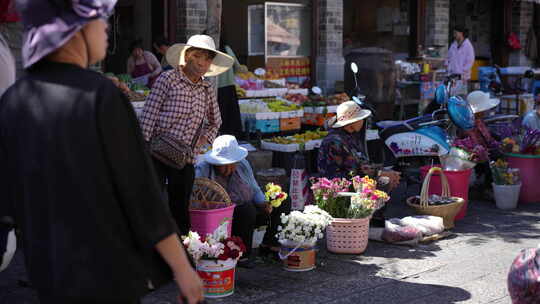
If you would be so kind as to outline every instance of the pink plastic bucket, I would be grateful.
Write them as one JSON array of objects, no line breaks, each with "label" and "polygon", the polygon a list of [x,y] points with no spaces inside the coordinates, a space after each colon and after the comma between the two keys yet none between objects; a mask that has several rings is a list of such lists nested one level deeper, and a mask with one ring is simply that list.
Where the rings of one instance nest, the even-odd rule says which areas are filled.
[{"label": "pink plastic bucket", "polygon": [[540,203],[540,188],[538,185],[538,181],[540,177],[540,156],[513,154],[506,154],[509,167],[514,168],[519,168],[520,172],[522,185],[520,190],[519,203]]},{"label": "pink plastic bucket", "polygon": [[[464,203],[462,207],[456,216],[454,220],[459,220],[463,218],[466,214],[468,200],[469,182],[472,169],[460,171],[444,171],[449,183],[451,195],[457,197],[464,198]],[[439,195],[442,193],[442,188],[440,176],[436,173],[434,173],[430,181],[428,195],[434,194]],[[432,166],[424,166],[419,169],[423,180]]]},{"label": "pink plastic bucket", "polygon": [[189,210],[190,214],[191,227],[191,231],[197,232],[202,238],[209,234],[213,233],[216,228],[224,221],[228,221],[228,236],[231,236],[233,214],[235,206],[233,203],[232,205],[223,208],[206,210],[192,209]]}]

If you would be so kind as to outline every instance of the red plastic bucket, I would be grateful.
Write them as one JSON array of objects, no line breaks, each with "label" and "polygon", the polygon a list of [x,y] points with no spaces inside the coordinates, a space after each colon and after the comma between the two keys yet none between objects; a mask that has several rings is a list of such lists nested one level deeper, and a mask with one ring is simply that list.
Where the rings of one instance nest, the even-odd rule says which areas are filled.
[{"label": "red plastic bucket", "polygon": [[519,168],[521,177],[522,184],[519,199],[519,203],[540,203],[540,188],[538,185],[538,181],[540,177],[540,156],[530,155],[510,154],[506,154],[509,167],[514,168]]},{"label": "red plastic bucket", "polygon": [[[472,169],[466,169],[468,170],[456,171],[444,171],[449,183],[451,195],[457,197],[464,198],[464,203],[462,207],[456,216],[454,220],[459,220],[463,218],[466,214],[468,200],[469,184],[470,176],[472,172]],[[441,195],[442,191],[442,188],[440,176],[436,173],[434,173],[431,178],[428,193],[430,195],[432,194]],[[427,165],[420,168],[422,179],[424,179],[427,173],[432,166]]]},{"label": "red plastic bucket", "polygon": [[231,235],[233,214],[235,206],[233,203],[232,205],[223,208],[206,210],[192,209],[189,210],[190,215],[191,227],[191,231],[197,232],[202,238],[209,234],[213,233],[215,229],[219,227],[219,226],[223,221],[227,221],[229,223],[227,228],[229,238]]}]

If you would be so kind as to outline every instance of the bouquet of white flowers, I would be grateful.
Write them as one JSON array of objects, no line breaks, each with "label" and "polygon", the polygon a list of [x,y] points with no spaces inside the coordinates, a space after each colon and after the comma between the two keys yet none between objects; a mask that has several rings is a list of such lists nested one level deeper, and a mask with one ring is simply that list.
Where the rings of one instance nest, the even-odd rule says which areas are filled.
[{"label": "bouquet of white flowers", "polygon": [[299,244],[314,244],[318,239],[322,238],[324,229],[329,225],[333,218],[326,212],[315,206],[309,205],[311,206],[306,206],[303,212],[297,211],[292,211],[289,215],[281,214],[281,224],[278,228],[279,233],[276,235],[280,242],[287,242]]},{"label": "bouquet of white flowers", "polygon": [[227,237],[227,230],[228,222],[223,222],[212,234],[208,234],[203,240],[197,232],[190,231],[187,236],[182,236],[183,244],[187,251],[195,261],[199,261],[201,259],[216,260],[220,260],[224,261],[230,259],[237,261],[246,250],[245,246],[240,238],[235,236],[231,237]]}]

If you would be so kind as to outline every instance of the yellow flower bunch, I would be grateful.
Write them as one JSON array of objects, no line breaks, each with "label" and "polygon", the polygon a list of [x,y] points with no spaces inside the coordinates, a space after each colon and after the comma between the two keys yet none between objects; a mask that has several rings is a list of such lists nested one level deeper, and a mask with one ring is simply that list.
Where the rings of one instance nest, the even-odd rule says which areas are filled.
[{"label": "yellow flower bunch", "polygon": [[270,202],[271,206],[276,208],[280,206],[283,201],[288,197],[286,193],[282,191],[282,189],[280,186],[273,183],[268,183],[266,187],[265,199]]}]

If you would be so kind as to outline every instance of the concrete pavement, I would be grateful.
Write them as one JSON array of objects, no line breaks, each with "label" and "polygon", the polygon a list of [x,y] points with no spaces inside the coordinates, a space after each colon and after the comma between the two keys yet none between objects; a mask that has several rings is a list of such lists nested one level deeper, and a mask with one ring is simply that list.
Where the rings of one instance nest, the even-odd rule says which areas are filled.
[{"label": "concrete pavement", "polygon": [[[392,245],[370,241],[367,251],[359,256],[327,254],[323,242],[317,257],[317,268],[313,271],[297,273],[284,271],[279,263],[261,259],[254,269],[238,269],[235,294],[229,297],[207,301],[212,303],[418,303],[510,303],[506,287],[506,275],[512,261],[522,248],[535,247],[540,243],[540,204],[529,204],[512,211],[497,210],[492,202],[476,202],[469,203],[469,212],[464,220],[457,222],[454,236],[430,244],[411,247]],[[17,280],[26,278],[20,254],[14,265],[0,275],[0,303],[11,304],[38,303],[31,289],[18,287]],[[175,303],[176,289],[172,284],[152,293],[143,299],[143,304],[158,304]],[[389,206],[388,214],[401,217],[412,213],[401,203],[394,203]]]}]

